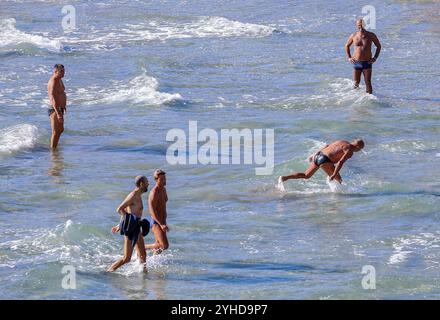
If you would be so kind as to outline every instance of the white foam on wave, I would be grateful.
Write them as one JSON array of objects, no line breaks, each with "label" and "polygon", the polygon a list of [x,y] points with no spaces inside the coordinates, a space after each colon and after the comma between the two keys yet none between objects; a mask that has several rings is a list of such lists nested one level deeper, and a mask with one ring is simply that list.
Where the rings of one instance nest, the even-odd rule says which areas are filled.
[{"label": "white foam on wave", "polygon": [[401,238],[396,241],[393,245],[394,250],[391,256],[389,257],[388,262],[389,265],[395,265],[400,264],[406,261],[409,257],[409,256],[415,252],[419,255],[425,256],[423,252],[427,251],[426,262],[432,262],[438,265],[438,256],[433,256],[432,252],[428,249],[436,249],[437,253],[440,247],[440,234],[426,233],[421,233],[421,234],[409,236],[408,238]]},{"label": "white foam on wave", "polygon": [[416,155],[426,151],[434,150],[438,147],[438,143],[435,141],[418,140],[401,139],[381,144],[377,147],[381,150],[384,150],[388,152],[397,153],[407,154],[412,155]]},{"label": "white foam on wave", "polygon": [[353,89],[353,81],[345,78],[337,78],[324,82],[324,87],[320,89],[321,93],[306,96],[300,95],[290,96],[273,105],[274,107],[287,109],[294,108],[302,108],[306,109],[315,107],[326,108],[331,108],[337,106],[349,107],[362,106],[372,104],[386,105],[386,103],[380,101],[376,95],[365,93],[365,87],[361,85],[358,89]]},{"label": "white foam on wave", "polygon": [[[0,251],[7,252],[3,262],[10,268],[31,263],[46,263],[55,262],[72,265],[79,271],[92,272],[103,272],[113,263],[122,257],[123,251],[123,237],[111,234],[110,230],[104,234],[100,228],[94,228],[89,225],[76,222],[69,219],[64,223],[52,227],[36,229],[18,228],[14,230],[14,240],[0,242]],[[155,271],[166,272],[173,267],[173,252],[167,251],[158,256],[153,256],[148,252],[147,263],[148,271]],[[144,272],[134,249],[131,262],[116,271],[119,274],[127,276]]]},{"label": "white foam on wave", "polygon": [[241,36],[256,37],[263,37],[271,35],[275,30],[275,28],[263,25],[242,22],[230,20],[223,17],[202,17],[197,20],[181,24],[171,23],[173,24],[165,23],[150,22],[148,26],[150,30],[147,29],[142,31],[142,26],[136,26],[133,30],[140,29],[140,34],[145,38],[164,40],[178,38],[193,38],[216,37],[237,37]]},{"label": "white foam on wave", "polygon": [[27,149],[34,147],[37,141],[38,137],[38,129],[36,126],[28,124],[20,124],[14,126],[5,128],[0,130],[0,154],[8,154],[19,151]]},{"label": "white foam on wave", "polygon": [[16,28],[16,21],[13,17],[9,19],[0,20],[0,48],[5,47],[15,47],[21,44],[30,44],[43,49],[54,52],[58,52],[62,51],[62,43],[58,40],[52,39],[38,35],[30,34],[21,31]]},{"label": "white foam on wave", "polygon": [[87,91],[86,89],[79,89],[76,93],[74,100],[78,99],[83,100],[86,105],[103,104],[126,102],[134,104],[141,104],[158,105],[183,99],[179,93],[171,94],[158,91],[159,84],[156,78],[154,78],[145,73],[128,81],[114,81],[110,87],[105,89],[91,88]]},{"label": "white foam on wave", "polygon": [[179,21],[154,20],[147,23],[135,24],[129,24],[117,29],[112,29],[98,30],[85,34],[78,38],[61,38],[66,44],[86,44],[94,50],[113,50],[118,48],[124,43],[130,43],[140,41],[163,41],[175,39],[196,38],[218,37],[222,38],[227,37],[263,37],[271,35],[276,29],[270,26],[242,22],[230,20],[223,17],[200,17],[187,21]]}]

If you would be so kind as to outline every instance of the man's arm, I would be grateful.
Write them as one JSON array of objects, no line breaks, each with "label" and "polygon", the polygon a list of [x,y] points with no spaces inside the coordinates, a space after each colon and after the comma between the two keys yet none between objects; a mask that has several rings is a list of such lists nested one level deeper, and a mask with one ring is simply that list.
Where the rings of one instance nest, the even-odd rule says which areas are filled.
[{"label": "man's arm", "polygon": [[54,110],[58,119],[62,121],[62,114],[60,114],[58,110],[56,105],[56,101],[54,93],[55,81],[52,79],[51,79],[48,84],[48,93],[52,107]]},{"label": "man's arm", "polygon": [[127,214],[128,213],[126,210],[127,207],[133,204],[134,194],[133,192],[129,194],[125,199],[119,206],[116,211],[121,215]]},{"label": "man's arm", "polygon": [[351,34],[347,41],[346,45],[345,43],[345,49],[347,58],[352,64],[354,61],[355,60],[351,57],[351,53],[350,48],[353,42],[353,35],[355,34]]},{"label": "man's arm", "polygon": [[376,47],[376,51],[373,60],[374,58],[374,62],[376,61],[379,56],[381,49],[381,45],[379,40],[377,36],[373,33],[372,34],[372,40]]},{"label": "man's arm", "polygon": [[337,164],[335,169],[331,177],[330,176],[330,181],[332,181],[338,174],[346,160],[348,160],[353,154],[353,153],[350,148],[346,148],[344,151],[344,155],[341,158]]},{"label": "man's arm", "polygon": [[[64,81],[60,80],[61,83],[63,88],[64,94],[66,96],[64,83],[62,82]],[[64,107],[64,113],[67,113],[67,96],[66,98],[66,105]]]}]

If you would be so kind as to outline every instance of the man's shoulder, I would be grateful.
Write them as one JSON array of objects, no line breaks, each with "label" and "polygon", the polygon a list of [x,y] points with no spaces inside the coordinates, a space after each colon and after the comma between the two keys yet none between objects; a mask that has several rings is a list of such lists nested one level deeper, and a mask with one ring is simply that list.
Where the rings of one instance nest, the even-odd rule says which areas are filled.
[{"label": "man's shoulder", "polygon": [[377,37],[375,33],[370,31],[367,31],[367,33],[370,37],[375,38]]}]

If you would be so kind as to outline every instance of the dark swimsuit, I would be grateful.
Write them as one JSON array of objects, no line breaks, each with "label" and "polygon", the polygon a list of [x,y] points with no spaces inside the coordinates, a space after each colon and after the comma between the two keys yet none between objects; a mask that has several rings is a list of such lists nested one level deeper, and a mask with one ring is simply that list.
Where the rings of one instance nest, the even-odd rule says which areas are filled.
[{"label": "dark swimsuit", "polygon": [[[52,114],[53,113],[55,112],[54,108],[49,108],[48,111],[48,116],[50,117]],[[66,109],[62,108],[57,108],[60,113],[64,114],[64,110]]]},{"label": "dark swimsuit", "polygon": [[121,220],[119,226],[120,230],[120,234],[128,237],[128,239],[132,241],[133,248],[137,242],[140,233],[144,237],[149,233],[150,227],[150,222],[146,219],[142,219],[138,218],[131,214],[125,214]]},{"label": "dark swimsuit", "polygon": [[314,162],[318,167],[325,163],[332,163],[332,162],[325,154],[320,151],[314,156]]},{"label": "dark swimsuit", "polygon": [[372,68],[372,64],[367,61],[356,61],[353,63],[353,67],[354,69],[362,71],[363,70],[370,69]]}]

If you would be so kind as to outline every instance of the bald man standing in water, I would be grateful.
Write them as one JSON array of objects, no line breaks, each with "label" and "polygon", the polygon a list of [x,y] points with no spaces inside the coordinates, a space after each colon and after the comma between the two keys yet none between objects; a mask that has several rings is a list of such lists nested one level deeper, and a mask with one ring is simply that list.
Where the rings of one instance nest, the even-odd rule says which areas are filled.
[{"label": "bald man standing in water", "polygon": [[[364,23],[363,19],[358,19],[356,22],[357,31],[350,35],[346,44],[345,49],[348,61],[352,64],[354,69],[353,72],[354,88],[358,88],[362,74],[363,74],[367,93],[372,94],[373,92],[371,80],[372,78],[372,64],[378,59],[381,49],[381,45],[378,38],[375,34],[364,29]],[[374,57],[372,57],[371,47],[373,42],[376,47],[376,51]],[[352,57],[350,48],[353,43],[354,45],[354,52]]]},{"label": "bald man standing in water", "polygon": [[359,151],[364,148],[364,141],[360,139],[357,139],[352,142],[341,140],[336,141],[326,146],[308,158],[310,163],[309,168],[303,173],[296,173],[286,176],[280,176],[278,182],[280,183],[292,179],[310,179],[319,168],[323,169],[330,178],[330,181],[335,180],[342,184],[342,179],[339,173],[345,161],[352,157],[353,153]]},{"label": "bald man standing in water", "polygon": [[60,137],[64,130],[64,115],[67,111],[66,104],[67,104],[67,100],[65,92],[65,88],[62,79],[65,74],[65,67],[61,64],[55,64],[53,74],[47,85],[50,102],[51,106],[48,110],[48,114],[51,122],[52,132],[50,144],[50,148],[53,149],[57,148]]},{"label": "bald man standing in water", "polygon": [[121,231],[121,234],[124,235],[124,256],[116,261],[107,271],[112,272],[119,268],[123,265],[129,263],[131,259],[134,247],[136,247],[138,256],[141,264],[143,265],[144,271],[146,271],[146,254],[144,240],[143,236],[148,233],[150,226],[146,219],[142,220],[143,208],[142,194],[147,192],[149,184],[148,179],[144,176],[137,176],[135,179],[135,188],[118,207],[117,211],[121,216],[120,224],[113,227],[111,232],[115,233]]}]

